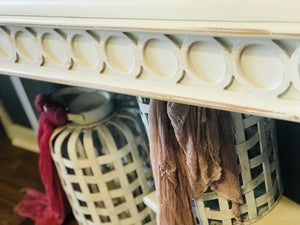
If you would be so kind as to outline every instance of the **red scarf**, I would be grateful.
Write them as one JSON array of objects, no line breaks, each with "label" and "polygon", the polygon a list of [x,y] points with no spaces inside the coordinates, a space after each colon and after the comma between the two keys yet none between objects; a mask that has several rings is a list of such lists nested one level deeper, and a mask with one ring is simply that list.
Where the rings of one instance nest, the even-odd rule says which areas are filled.
[{"label": "red scarf", "polygon": [[39,119],[38,142],[40,151],[39,162],[40,175],[45,189],[45,193],[42,193],[36,190],[30,189],[25,189],[26,197],[15,207],[14,211],[21,215],[21,216],[30,218],[35,221],[35,225],[59,225],[63,223],[66,215],[70,210],[67,200],[61,186],[57,172],[51,158],[51,154],[50,150],[49,141],[53,131],[56,127],[64,124],[67,120],[67,115],[63,107],[57,103],[52,101],[50,95],[37,95],[35,102],[36,108],[42,113]]}]

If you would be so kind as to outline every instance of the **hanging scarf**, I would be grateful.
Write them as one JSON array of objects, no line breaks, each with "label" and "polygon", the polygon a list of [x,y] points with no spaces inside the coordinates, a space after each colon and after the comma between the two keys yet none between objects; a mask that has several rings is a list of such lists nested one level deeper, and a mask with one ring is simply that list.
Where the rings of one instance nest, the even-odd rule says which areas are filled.
[{"label": "hanging scarf", "polygon": [[52,161],[51,156],[49,141],[53,131],[56,127],[64,124],[67,120],[67,115],[63,107],[57,103],[52,101],[50,95],[38,95],[35,102],[36,108],[42,113],[39,119],[38,142],[40,151],[39,160],[39,166],[41,178],[45,189],[45,194],[32,189],[25,189],[26,197],[15,207],[14,211],[21,215],[21,216],[30,218],[35,221],[35,225],[59,225],[63,223],[66,215],[70,210],[69,206],[61,186],[59,178]]},{"label": "hanging scarf", "polygon": [[240,221],[238,206],[242,201],[238,176],[236,158],[234,150],[233,133],[231,117],[230,113],[221,111],[176,103],[152,100],[150,104],[149,119],[150,143],[151,157],[159,207],[157,218],[159,225],[192,225],[197,224],[191,208],[191,201],[192,197],[196,198],[201,196],[209,187],[227,200],[233,201],[231,210],[233,217]]}]

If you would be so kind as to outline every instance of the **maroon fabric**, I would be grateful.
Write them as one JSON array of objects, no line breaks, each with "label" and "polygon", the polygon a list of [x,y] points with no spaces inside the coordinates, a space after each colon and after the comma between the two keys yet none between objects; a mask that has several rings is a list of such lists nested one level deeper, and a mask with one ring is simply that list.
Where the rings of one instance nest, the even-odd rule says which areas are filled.
[{"label": "maroon fabric", "polygon": [[30,189],[25,189],[26,196],[14,209],[19,215],[30,218],[35,221],[35,225],[59,225],[63,223],[66,215],[70,210],[69,206],[61,186],[57,172],[51,158],[51,154],[50,150],[49,141],[53,131],[56,127],[64,124],[67,120],[67,115],[63,107],[57,103],[51,101],[51,97],[48,95],[38,95],[35,102],[37,109],[42,113],[39,119],[38,144],[40,149],[39,164],[41,178],[45,189],[45,193]]}]

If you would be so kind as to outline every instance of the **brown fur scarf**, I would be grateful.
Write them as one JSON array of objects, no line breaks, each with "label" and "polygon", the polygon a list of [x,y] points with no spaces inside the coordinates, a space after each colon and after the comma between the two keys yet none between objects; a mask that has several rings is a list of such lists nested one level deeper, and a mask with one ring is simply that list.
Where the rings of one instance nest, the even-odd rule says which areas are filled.
[{"label": "brown fur scarf", "polygon": [[225,199],[232,201],[232,206],[231,210],[234,217],[240,222],[240,214],[237,205],[242,203],[240,187],[238,176],[236,155],[234,151],[233,132],[231,114],[228,112],[170,102],[166,102],[157,100],[152,100],[150,104],[149,121],[151,159],[152,163],[159,206],[159,211],[157,216],[158,224],[163,225],[192,225],[196,224],[195,218],[192,211],[191,204],[192,197],[196,198],[202,195],[209,187]]}]

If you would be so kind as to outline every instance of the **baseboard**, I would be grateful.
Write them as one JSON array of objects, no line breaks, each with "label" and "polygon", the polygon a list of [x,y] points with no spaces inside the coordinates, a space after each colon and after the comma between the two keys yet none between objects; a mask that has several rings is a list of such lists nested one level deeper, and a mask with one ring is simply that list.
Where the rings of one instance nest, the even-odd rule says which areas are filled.
[{"label": "baseboard", "polygon": [[35,131],[29,128],[13,123],[9,115],[5,110],[0,100],[0,120],[8,137],[11,141],[12,145],[18,147],[34,152],[38,153],[40,151],[39,150],[37,142],[37,135]]}]

